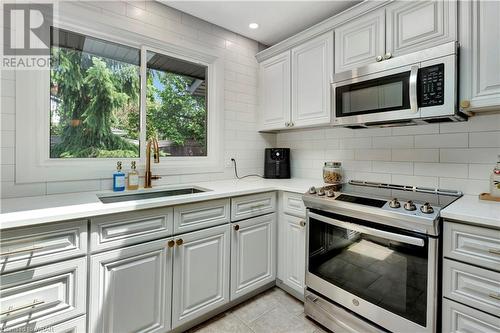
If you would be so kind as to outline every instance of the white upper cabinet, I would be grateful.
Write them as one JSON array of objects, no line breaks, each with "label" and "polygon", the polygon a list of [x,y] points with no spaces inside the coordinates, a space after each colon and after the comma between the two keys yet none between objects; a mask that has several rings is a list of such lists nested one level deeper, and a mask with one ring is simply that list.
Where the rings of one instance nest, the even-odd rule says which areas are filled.
[{"label": "white upper cabinet", "polygon": [[333,74],[333,31],[331,31],[292,49],[292,118],[291,127],[297,127],[326,124],[330,123],[331,114],[330,105],[330,84]]},{"label": "white upper cabinet", "polygon": [[275,130],[288,127],[286,126],[290,121],[290,50],[267,60],[260,64],[260,106],[261,112],[260,114],[261,130]]},{"label": "white upper cabinet", "polygon": [[385,9],[380,9],[353,20],[335,29],[335,73],[339,73],[344,71],[349,70],[371,63],[376,62],[377,57],[381,57],[385,51]]},{"label": "white upper cabinet", "polygon": [[397,1],[390,4],[386,7],[386,53],[390,53],[391,56],[396,56],[421,50],[457,39],[457,2],[448,0],[435,0],[431,1]]},{"label": "white upper cabinet", "polygon": [[500,1],[460,1],[460,18],[459,36],[460,46],[460,104],[464,109],[479,110],[498,109],[500,106]]},{"label": "white upper cabinet", "polygon": [[173,329],[223,305],[229,301],[229,284],[230,246],[229,225],[223,225],[177,236],[174,254],[173,277],[173,298],[172,313]]}]

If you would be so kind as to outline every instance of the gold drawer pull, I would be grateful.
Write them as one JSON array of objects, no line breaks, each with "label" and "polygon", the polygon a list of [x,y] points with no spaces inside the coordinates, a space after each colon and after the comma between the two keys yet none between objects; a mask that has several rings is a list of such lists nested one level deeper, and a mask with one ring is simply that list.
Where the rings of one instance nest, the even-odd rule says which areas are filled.
[{"label": "gold drawer pull", "polygon": [[500,249],[488,249],[488,252],[493,254],[500,255]]},{"label": "gold drawer pull", "polygon": [[176,245],[179,246],[183,245],[184,243],[183,239],[181,238],[176,240]]},{"label": "gold drawer pull", "polygon": [[25,248],[8,252],[1,253],[2,256],[7,256],[9,255],[22,253],[27,252],[31,252],[37,250],[43,249],[46,247],[44,246],[38,246],[40,247],[35,247]]},{"label": "gold drawer pull", "polygon": [[497,300],[500,300],[500,294],[498,294],[491,293],[490,292],[489,297]]},{"label": "gold drawer pull", "polygon": [[9,309],[0,313],[0,315],[7,315],[13,312],[37,306],[45,303],[45,301],[39,301],[35,300],[31,303],[26,305],[20,306],[16,308],[9,307]]}]

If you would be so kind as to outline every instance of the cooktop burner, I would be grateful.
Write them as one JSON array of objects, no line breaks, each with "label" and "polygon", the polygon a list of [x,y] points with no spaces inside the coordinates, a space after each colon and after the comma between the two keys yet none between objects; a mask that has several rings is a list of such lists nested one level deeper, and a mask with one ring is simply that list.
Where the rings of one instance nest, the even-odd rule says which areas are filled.
[{"label": "cooktop burner", "polygon": [[[429,223],[433,225],[433,229],[437,231],[436,222],[440,216],[440,210],[447,206],[462,196],[461,192],[457,191],[410,186],[379,183],[353,180],[346,184],[330,185],[319,188],[313,187],[302,197],[307,208],[327,210],[335,213],[346,212],[354,217],[362,216],[368,219],[378,219],[393,223],[405,225],[405,229],[412,229],[411,223]],[[422,227],[417,230],[422,231]]]}]

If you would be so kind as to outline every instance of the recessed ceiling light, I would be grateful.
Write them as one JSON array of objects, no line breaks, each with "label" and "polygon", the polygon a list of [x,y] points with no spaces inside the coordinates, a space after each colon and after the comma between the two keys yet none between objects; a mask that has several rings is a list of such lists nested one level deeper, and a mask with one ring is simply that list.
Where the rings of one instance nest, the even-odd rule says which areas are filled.
[{"label": "recessed ceiling light", "polygon": [[256,29],[260,26],[256,23],[250,23],[249,26],[250,29]]}]

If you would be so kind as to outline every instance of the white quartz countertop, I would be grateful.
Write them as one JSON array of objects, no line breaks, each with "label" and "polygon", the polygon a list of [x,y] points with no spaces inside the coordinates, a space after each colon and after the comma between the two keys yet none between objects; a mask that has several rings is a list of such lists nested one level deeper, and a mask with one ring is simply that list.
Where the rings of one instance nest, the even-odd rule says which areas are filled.
[{"label": "white quartz countertop", "polygon": [[307,191],[310,186],[323,186],[319,180],[303,179],[294,178],[281,180],[253,178],[238,180],[228,180],[204,182],[193,184],[177,184],[173,186],[159,186],[149,190],[126,191],[119,194],[137,193],[145,191],[154,191],[179,188],[191,186],[195,186],[211,190],[205,192],[186,195],[129,201],[104,204],[99,200],[98,195],[117,194],[111,191],[101,192],[87,192],[6,199],[1,200],[0,229],[5,229],[53,222],[58,221],[69,220],[150,208],[169,206],[214,199],[276,190],[303,193]]},{"label": "white quartz countertop", "polygon": [[480,226],[489,227],[500,229],[500,202],[480,200],[478,196],[465,195],[441,211],[441,216],[446,219],[450,219]]}]

